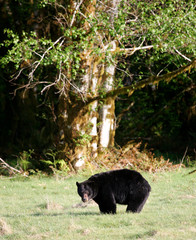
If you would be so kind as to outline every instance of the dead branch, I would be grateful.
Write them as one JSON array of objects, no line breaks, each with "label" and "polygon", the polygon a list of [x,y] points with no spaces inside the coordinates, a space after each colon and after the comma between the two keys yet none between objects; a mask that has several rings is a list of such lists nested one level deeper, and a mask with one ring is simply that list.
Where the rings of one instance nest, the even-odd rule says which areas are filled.
[{"label": "dead branch", "polygon": [[196,169],[192,171],[187,174],[192,174],[196,172]]},{"label": "dead branch", "polygon": [[0,165],[3,165],[1,166],[5,169],[9,169],[7,170],[12,171],[10,172],[14,174],[18,173],[22,174],[22,171],[20,171],[17,169],[12,167],[8,164],[1,158],[0,159],[1,162]]},{"label": "dead branch", "polygon": [[174,47],[174,50],[182,57],[186,60],[190,62],[191,62],[191,59],[190,59],[184,55],[180,52]]},{"label": "dead branch", "polygon": [[76,14],[80,7],[83,2],[83,0],[82,0],[77,4],[76,2],[75,8],[72,19],[70,24],[70,28],[71,28],[75,20],[75,18]]},{"label": "dead branch", "polygon": [[[154,47],[153,45],[148,45],[150,46],[142,46],[130,48],[123,48],[125,49],[120,48],[119,51],[120,52],[126,53],[130,52],[134,52],[140,50],[150,49]],[[112,49],[111,51],[113,51]]]},{"label": "dead branch", "polygon": [[146,46],[142,46],[142,43],[139,47],[127,48],[121,48],[117,47],[115,48],[109,49],[116,40],[115,40],[111,42],[105,46],[101,52],[103,52],[101,53],[108,51],[106,52],[117,53],[122,53],[127,54],[131,53],[131,55],[137,51],[141,50],[150,49],[154,47],[153,45]]},{"label": "dead branch", "polygon": [[188,150],[188,146],[187,145],[185,152],[181,161],[179,165],[179,169],[181,169],[181,167],[183,164],[183,162],[186,156]]}]

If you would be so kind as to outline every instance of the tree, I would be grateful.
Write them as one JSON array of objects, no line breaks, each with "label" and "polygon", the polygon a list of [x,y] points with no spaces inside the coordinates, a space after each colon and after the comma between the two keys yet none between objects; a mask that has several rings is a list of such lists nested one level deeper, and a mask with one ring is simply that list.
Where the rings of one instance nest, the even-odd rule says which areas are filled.
[{"label": "tree", "polygon": [[[94,0],[59,0],[29,1],[28,9],[22,0],[18,2],[25,13],[30,13],[26,20],[28,27],[18,30],[6,29],[8,39],[1,45],[9,50],[1,60],[3,66],[12,63],[17,71],[11,79],[21,85],[15,90],[24,89],[24,94],[30,89],[41,85],[41,95],[53,88],[57,89],[59,96],[58,112],[57,116],[59,129],[59,139],[58,149],[72,157],[75,167],[83,166],[87,153],[96,158],[99,149],[110,147],[114,145],[115,127],[115,97],[121,94],[131,94],[136,90],[150,84],[156,84],[160,81],[168,81],[186,71],[190,71],[195,65],[194,56],[195,52],[193,40],[194,31],[194,1],[149,1],[106,0],[102,1]],[[167,68],[163,69],[166,74],[159,76],[151,76],[146,79],[138,80],[127,86],[123,86],[122,79],[115,79],[116,72],[120,67],[119,62],[125,61],[121,72],[132,72],[126,65],[126,57],[132,55],[138,51],[149,51],[151,55],[161,58],[162,53],[174,55],[181,66],[172,72],[166,73]],[[5,1],[13,16],[14,12],[9,2]],[[182,65],[187,61],[191,62],[185,66]]]}]

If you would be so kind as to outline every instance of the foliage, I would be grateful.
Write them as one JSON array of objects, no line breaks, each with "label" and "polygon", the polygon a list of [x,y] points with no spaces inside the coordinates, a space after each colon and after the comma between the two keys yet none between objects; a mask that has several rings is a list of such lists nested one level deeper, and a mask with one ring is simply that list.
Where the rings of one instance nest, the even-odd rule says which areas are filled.
[{"label": "foliage", "polygon": [[59,169],[59,172],[64,172],[65,174],[70,171],[70,167],[69,167],[68,163],[66,163],[64,159],[60,159],[58,158],[59,154],[59,152],[51,150],[47,152],[46,151],[45,155],[47,159],[48,160],[41,160],[42,163],[48,167],[45,167],[46,170],[49,166],[52,170],[55,175],[58,171]]},{"label": "foliage", "polygon": [[34,150],[31,150],[31,149],[27,151],[24,151],[21,153],[17,159],[17,161],[20,167],[23,171],[27,171],[28,170],[33,166],[32,161],[32,155],[34,152]]},{"label": "foliage", "polygon": [[[79,102],[86,102],[85,90],[81,90],[82,80],[86,69],[85,58],[101,64],[111,64],[114,60],[118,62],[116,74],[115,88],[136,84],[147,77],[169,72],[194,59],[195,55],[195,8],[194,1],[152,1],[124,0],[119,2],[117,14],[111,14],[111,1],[76,1],[76,5],[71,4],[75,1],[45,0],[26,1],[20,0],[12,2],[7,0],[2,3],[1,18],[3,25],[0,33],[3,40],[0,46],[2,56],[0,62],[2,69],[0,85],[0,106],[1,126],[6,126],[6,130],[1,128],[2,152],[6,144],[8,152],[25,150],[20,156],[26,163],[21,166],[26,169],[32,160],[27,150],[33,148],[40,157],[47,148],[56,148],[61,140],[61,129],[57,126],[61,117],[59,110],[59,96],[63,97],[71,106],[75,106]],[[158,88],[154,85],[137,92],[125,101],[117,101],[117,109],[116,113],[120,115],[124,108],[134,104],[123,117],[116,137],[118,144],[123,145],[132,138],[171,138],[184,137],[183,128],[187,134],[189,141],[195,142],[194,116],[194,108],[189,121],[190,112],[195,104],[195,85],[193,80],[196,75],[185,75],[169,84],[161,83]],[[90,142],[91,138],[87,133],[80,133],[76,140],[65,138],[68,146],[72,140],[77,146],[86,145]],[[57,168],[65,163],[52,152],[47,164]],[[104,98],[106,90],[102,82],[98,88],[99,98]],[[15,93],[14,99],[9,96],[10,91]],[[111,48],[114,42],[117,46],[115,51]],[[141,48],[151,46],[147,51]],[[89,92],[90,97],[95,93]],[[137,48],[142,51],[136,51]]]},{"label": "foliage", "polygon": [[92,137],[88,134],[84,133],[84,134],[80,132],[79,133],[78,137],[73,140],[75,142],[76,146],[83,146],[89,143],[92,139]]},{"label": "foliage", "polygon": [[[122,0],[118,7],[118,14],[112,22],[111,17],[108,13],[107,6],[103,9],[97,4],[95,13],[96,17],[86,16],[85,20],[81,10],[72,15],[64,17],[65,19],[58,17],[68,11],[71,6],[68,6],[68,10],[58,1],[37,1],[42,4],[38,6],[44,10],[47,6],[49,11],[55,10],[56,17],[60,24],[56,33],[55,41],[46,35],[42,36],[36,32],[25,32],[24,30],[19,34],[10,29],[3,30],[7,33],[7,38],[1,46],[8,49],[7,53],[0,61],[3,68],[9,63],[13,63],[16,70],[21,69],[15,78],[18,78],[22,71],[28,74],[31,81],[35,80],[39,82],[38,77],[42,72],[38,68],[54,65],[56,69],[56,81],[52,80],[51,82],[44,81],[40,83],[49,85],[54,82],[54,86],[61,91],[65,91],[65,80],[74,81],[75,87],[79,87],[81,83],[77,80],[81,73],[82,51],[84,55],[90,52],[90,56],[96,55],[100,57],[104,54],[108,55],[106,61],[111,53],[110,46],[112,40],[119,41],[119,48],[130,47],[135,47],[142,44],[153,43],[154,52],[151,57],[151,61],[160,56],[161,53],[174,53],[176,49],[186,55],[195,56],[195,50],[193,38],[195,29],[194,6],[193,1],[184,2],[180,1],[168,1],[165,3],[158,1],[148,2],[150,1],[138,1],[136,0],[130,1]],[[98,35],[102,35],[101,42],[96,39]],[[107,45],[106,52],[101,45],[101,44]],[[86,21],[89,27],[83,27]],[[49,17],[52,25],[54,23],[49,15]],[[65,79],[62,72],[66,74]]]}]

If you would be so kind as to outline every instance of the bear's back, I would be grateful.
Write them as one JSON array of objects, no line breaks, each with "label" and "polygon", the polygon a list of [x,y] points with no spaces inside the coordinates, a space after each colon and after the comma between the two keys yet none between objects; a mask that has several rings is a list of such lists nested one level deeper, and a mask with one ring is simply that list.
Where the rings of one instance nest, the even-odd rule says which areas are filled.
[{"label": "bear's back", "polygon": [[145,180],[140,173],[133,170],[123,169],[119,170],[115,170],[99,173],[92,176],[88,179],[88,180],[96,182],[100,184],[105,183],[109,183],[109,181],[112,185],[121,182],[129,182],[131,181],[132,183],[137,182],[143,182],[143,180]]}]

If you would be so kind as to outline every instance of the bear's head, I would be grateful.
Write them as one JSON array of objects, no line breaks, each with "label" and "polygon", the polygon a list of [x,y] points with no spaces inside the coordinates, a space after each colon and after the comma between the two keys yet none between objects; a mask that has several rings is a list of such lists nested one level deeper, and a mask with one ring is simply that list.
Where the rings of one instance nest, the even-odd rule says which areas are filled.
[{"label": "bear's head", "polygon": [[86,182],[82,182],[80,183],[76,182],[78,193],[81,198],[83,202],[88,202],[88,201],[96,196],[96,190],[94,182],[88,181],[84,181]]}]

